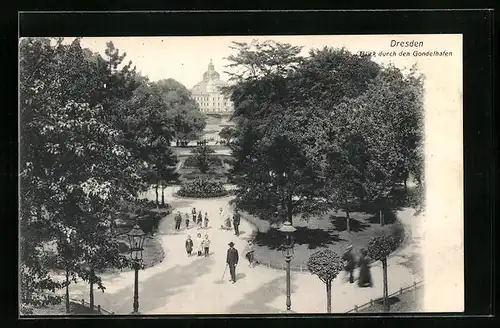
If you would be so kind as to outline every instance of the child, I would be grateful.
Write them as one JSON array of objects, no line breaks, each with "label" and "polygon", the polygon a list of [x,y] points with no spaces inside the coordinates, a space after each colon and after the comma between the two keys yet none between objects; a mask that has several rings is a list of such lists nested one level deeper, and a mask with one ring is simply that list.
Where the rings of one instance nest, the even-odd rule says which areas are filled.
[{"label": "child", "polygon": [[204,219],[204,227],[205,229],[208,228],[208,224],[209,220],[208,218],[208,214],[206,211]]},{"label": "child", "polygon": [[185,246],[188,256],[190,257],[192,252],[193,246],[193,242],[190,235],[188,235],[186,240],[185,242]]},{"label": "child", "polygon": [[189,215],[188,213],[185,213],[185,221],[186,229],[189,229],[189,224],[190,220]]},{"label": "child", "polygon": [[193,222],[196,223],[196,221],[197,213],[196,208],[193,207],[192,212],[191,210]]},{"label": "child", "polygon": [[199,211],[197,220],[197,224],[200,228],[202,224],[203,215],[202,217],[202,213],[203,212]]},{"label": "child", "polygon": [[254,253],[255,251],[253,247],[253,243],[252,240],[248,240],[245,257],[248,259],[249,263],[249,267],[253,267],[254,263]]},{"label": "child", "polygon": [[203,243],[202,236],[201,238],[201,233],[198,233],[197,236],[196,245],[197,251],[197,255],[200,256],[202,255]]},{"label": "child", "polygon": [[231,226],[231,220],[230,216],[228,216],[225,222],[226,226],[226,229],[230,230],[232,229]]},{"label": "child", "polygon": [[204,250],[204,256],[207,257],[209,256],[209,252],[210,242],[208,234],[207,235],[206,233],[205,238],[202,242]]}]

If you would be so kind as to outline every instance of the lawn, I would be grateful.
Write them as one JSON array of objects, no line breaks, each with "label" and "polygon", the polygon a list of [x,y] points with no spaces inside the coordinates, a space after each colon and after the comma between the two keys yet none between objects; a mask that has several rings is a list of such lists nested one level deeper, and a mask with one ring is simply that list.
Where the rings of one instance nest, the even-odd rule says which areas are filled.
[{"label": "lawn", "polygon": [[[151,236],[147,236],[144,242],[143,261],[144,268],[148,268],[162,262],[165,258],[165,254],[162,246],[159,240]],[[129,257],[129,253],[128,240],[126,235],[119,236],[120,244],[120,250],[122,255]],[[115,272],[119,270],[113,268],[109,268],[103,271],[109,273]],[[132,268],[124,268],[120,271],[125,271],[132,270]]]},{"label": "lawn", "polygon": [[[371,237],[383,231],[389,233],[403,233],[402,226],[393,215],[386,215],[386,224],[382,227],[375,216],[371,214],[356,212],[350,214],[351,218],[350,223],[351,231],[347,233],[345,214],[340,211],[326,214],[319,218],[312,218],[307,221],[298,218],[294,218],[293,226],[297,229],[294,233],[294,255],[291,261],[292,270],[307,270],[306,264],[309,257],[314,252],[323,248],[328,248],[342,255],[348,245],[352,243],[355,254],[359,254],[361,248],[366,247]],[[280,247],[284,240],[284,235],[274,227],[270,226],[269,222],[244,213],[243,218],[250,222],[257,230],[254,239],[255,256],[258,262],[265,265],[281,268],[285,262]]]},{"label": "lawn", "polygon": [[[421,300],[423,299],[423,287],[418,287],[416,289],[404,292],[400,295],[396,295],[389,298],[390,312],[395,313],[423,312],[422,304]],[[382,303],[381,299],[374,302],[374,305],[357,312],[359,313],[380,313],[384,312]]]}]

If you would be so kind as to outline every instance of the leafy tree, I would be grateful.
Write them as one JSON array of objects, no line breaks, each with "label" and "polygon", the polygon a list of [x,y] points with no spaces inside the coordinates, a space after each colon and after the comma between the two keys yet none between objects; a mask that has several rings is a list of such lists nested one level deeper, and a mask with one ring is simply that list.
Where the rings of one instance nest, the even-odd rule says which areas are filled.
[{"label": "leafy tree", "polygon": [[235,84],[228,89],[235,105],[234,117],[237,125],[234,135],[234,141],[231,146],[235,160],[232,171],[234,181],[238,186],[236,201],[237,205],[264,217],[271,217],[280,205],[283,209],[287,220],[291,221],[294,214],[301,213],[305,216],[323,210],[315,193],[319,182],[316,178],[315,171],[320,157],[318,144],[322,144],[321,136],[323,120],[319,118],[313,102],[298,104],[292,104],[293,85],[290,81],[291,72],[300,64],[301,59],[298,54],[302,48],[274,42],[254,42],[250,44],[234,43],[239,54],[229,57],[231,67],[238,67],[240,72],[231,76]]},{"label": "leafy tree", "polygon": [[384,310],[388,312],[389,311],[388,294],[387,263],[387,258],[391,253],[397,249],[401,242],[401,240],[395,236],[383,234],[372,238],[369,243],[367,249],[369,257],[375,260],[379,260],[382,262],[383,272],[383,300]]},{"label": "leafy tree", "polygon": [[199,139],[206,125],[206,118],[200,110],[198,104],[191,96],[190,92],[184,85],[173,79],[164,79],[155,83],[155,87],[158,89],[167,108],[169,118],[173,123],[173,130],[177,144],[191,140]]},{"label": "leafy tree", "polygon": [[202,146],[199,146],[194,149],[194,153],[196,165],[200,172],[204,174],[208,172],[210,168],[210,154],[214,152],[213,151],[209,146],[205,145],[200,145]]},{"label": "leafy tree", "polygon": [[[358,97],[366,91],[370,83],[378,74],[381,67],[368,56],[361,56],[352,53],[344,48],[337,48],[325,47],[321,49],[313,49],[309,51],[309,56],[305,58],[293,73],[296,81],[294,96],[297,101],[301,101],[304,99],[314,99],[317,101],[327,100],[332,106],[340,103],[347,99],[354,99]],[[332,108],[325,107],[324,109],[330,112]]]},{"label": "leafy tree", "polygon": [[350,104],[357,115],[353,118],[365,152],[364,176],[362,185],[364,190],[363,195],[364,199],[375,204],[379,211],[381,224],[384,224],[383,214],[389,205],[393,190],[397,183],[407,172],[418,170],[422,166],[419,145],[422,141],[423,125],[422,120],[421,91],[421,78],[414,78],[412,74],[407,78],[396,68],[390,66],[383,69],[377,77],[373,80],[365,93]]},{"label": "leafy tree", "polygon": [[[21,240],[21,261],[25,269],[37,282],[21,285],[23,301],[41,303],[42,297],[27,294],[40,293],[62,286],[67,288],[66,304],[68,304],[70,282],[80,273],[82,262],[91,258],[88,249],[102,247],[92,238],[85,238],[84,229],[100,230],[103,235],[112,238],[109,215],[116,210],[116,199],[135,199],[141,184],[139,175],[140,163],[132,154],[121,128],[125,120],[118,114],[136,85],[137,74],[127,65],[117,68],[123,59],[112,45],[108,44],[108,61],[80,47],[79,38],[65,46],[62,39],[28,38],[20,41],[20,105],[21,127],[20,143],[21,149],[21,203],[20,218]],[[43,249],[49,243],[55,243],[61,262],[66,272],[66,279],[62,284],[52,280],[43,262],[46,253]],[[88,222],[86,217],[97,214],[99,219]]]},{"label": "leafy tree", "polygon": [[219,133],[220,138],[224,139],[225,140],[227,145],[229,145],[231,140],[233,137],[235,133],[235,129],[231,127],[223,127]]},{"label": "leafy tree", "polygon": [[308,269],[312,274],[317,275],[320,280],[326,285],[327,297],[327,313],[331,313],[331,288],[332,282],[343,269],[344,264],[341,258],[338,254],[333,251],[329,249],[324,249],[314,252],[309,258],[307,264]]}]

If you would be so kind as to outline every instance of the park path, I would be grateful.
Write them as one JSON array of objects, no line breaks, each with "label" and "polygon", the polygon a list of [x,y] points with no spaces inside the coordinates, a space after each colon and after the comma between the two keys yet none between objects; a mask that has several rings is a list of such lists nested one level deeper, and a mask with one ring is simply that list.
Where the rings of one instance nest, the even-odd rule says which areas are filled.
[{"label": "park path", "polygon": [[[285,272],[262,266],[249,268],[243,253],[244,246],[252,231],[251,225],[243,219],[240,228],[241,233],[238,238],[230,231],[218,229],[217,215],[219,207],[225,208],[225,213],[231,211],[228,203],[231,198],[227,197],[215,199],[187,199],[174,197],[175,187],[169,187],[166,191],[166,197],[175,210],[162,221],[157,236],[164,247],[165,258],[162,263],[139,272],[139,311],[143,314],[244,314],[281,313],[285,308]],[[187,257],[184,247],[184,242],[188,233],[195,238],[197,228],[183,229],[179,232],[173,231],[173,217],[177,211],[188,212],[193,207],[208,213],[211,220],[209,229],[201,230],[202,234],[208,233],[212,242],[210,250],[211,254],[209,258]],[[292,311],[299,313],[326,313],[326,289],[317,277],[307,272],[292,272]],[[106,288],[105,292],[95,292],[95,303],[117,314],[129,314],[132,310],[134,272],[122,272],[103,276],[103,281]],[[332,288],[332,313],[342,313],[382,295],[382,271],[380,266],[375,265],[371,268],[375,287],[362,289],[353,284],[346,283],[341,277],[334,280]],[[389,259],[389,293],[397,291],[401,287],[405,287],[420,279],[407,269],[395,255]],[[240,262],[237,268],[237,281],[234,285],[229,282],[229,272],[221,279],[225,266],[225,254],[231,240],[240,253]],[[88,285],[83,282],[71,285],[70,290],[72,298],[88,300]],[[400,213],[406,217],[402,222],[411,222],[412,211],[404,211]],[[155,192],[151,192],[146,198],[153,199]]]}]

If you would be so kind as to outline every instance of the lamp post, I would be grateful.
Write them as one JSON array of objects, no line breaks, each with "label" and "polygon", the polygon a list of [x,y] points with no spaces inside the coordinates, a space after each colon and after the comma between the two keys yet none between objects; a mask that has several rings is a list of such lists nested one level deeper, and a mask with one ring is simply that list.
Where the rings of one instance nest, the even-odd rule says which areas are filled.
[{"label": "lamp post", "polygon": [[279,230],[285,234],[285,241],[284,246],[282,251],[285,258],[286,264],[286,303],[287,311],[291,311],[291,288],[290,263],[293,256],[293,244],[292,233],[296,230],[289,221],[283,223]]},{"label": "lamp post", "polygon": [[133,313],[136,314],[138,313],[139,304],[138,295],[138,272],[141,266],[143,246],[145,238],[145,234],[143,230],[136,224],[133,229],[129,231],[128,235],[130,248],[130,252],[131,258],[135,272],[134,287]]}]

